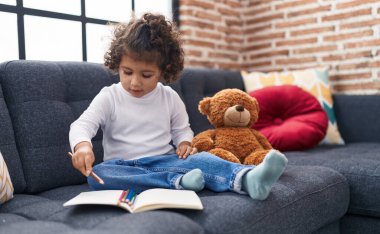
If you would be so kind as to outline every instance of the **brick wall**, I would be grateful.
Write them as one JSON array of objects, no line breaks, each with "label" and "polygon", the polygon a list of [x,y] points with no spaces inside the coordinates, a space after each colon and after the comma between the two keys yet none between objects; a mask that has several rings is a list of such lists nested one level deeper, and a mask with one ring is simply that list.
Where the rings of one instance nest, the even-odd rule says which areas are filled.
[{"label": "brick wall", "polygon": [[186,66],[231,69],[240,70],[244,64],[242,52],[244,41],[244,37],[242,24],[241,3],[239,0],[180,0],[180,28],[184,42],[184,48],[186,55]]},{"label": "brick wall", "polygon": [[330,78],[335,93],[354,93],[358,94],[375,93],[380,93],[380,0],[286,0],[282,1],[274,0],[181,0],[180,14],[181,28],[185,38],[186,65],[190,66],[253,70],[265,72],[300,69],[318,66],[328,66],[330,70]]}]

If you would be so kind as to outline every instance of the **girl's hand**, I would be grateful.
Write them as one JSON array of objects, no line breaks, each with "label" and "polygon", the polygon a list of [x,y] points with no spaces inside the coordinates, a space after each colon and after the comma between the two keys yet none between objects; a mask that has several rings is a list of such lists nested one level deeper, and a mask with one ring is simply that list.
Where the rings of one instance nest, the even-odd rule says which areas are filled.
[{"label": "girl's hand", "polygon": [[75,147],[75,151],[72,158],[72,163],[74,167],[87,177],[88,176],[89,176],[92,171],[92,166],[95,160],[95,157],[90,143],[88,142],[79,142]]},{"label": "girl's hand", "polygon": [[186,141],[184,141],[179,144],[176,152],[179,157],[180,158],[185,159],[190,155],[194,154],[198,152],[197,148],[191,147],[191,143]]}]

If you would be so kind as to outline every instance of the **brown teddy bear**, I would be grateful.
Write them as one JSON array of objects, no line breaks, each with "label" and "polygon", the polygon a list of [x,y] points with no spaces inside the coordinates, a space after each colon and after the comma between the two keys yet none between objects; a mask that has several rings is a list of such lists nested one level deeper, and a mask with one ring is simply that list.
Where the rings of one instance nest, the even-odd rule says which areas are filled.
[{"label": "brown teddy bear", "polygon": [[215,94],[213,97],[207,97],[200,101],[199,106],[199,111],[206,116],[215,129],[204,131],[195,136],[192,142],[192,146],[197,148],[200,151],[206,151],[219,157],[226,160],[237,163],[242,163],[250,165],[256,165],[260,164],[265,156],[272,148],[266,137],[259,132],[250,127],[258,120],[259,106],[257,100],[246,93],[238,89],[225,89]]}]

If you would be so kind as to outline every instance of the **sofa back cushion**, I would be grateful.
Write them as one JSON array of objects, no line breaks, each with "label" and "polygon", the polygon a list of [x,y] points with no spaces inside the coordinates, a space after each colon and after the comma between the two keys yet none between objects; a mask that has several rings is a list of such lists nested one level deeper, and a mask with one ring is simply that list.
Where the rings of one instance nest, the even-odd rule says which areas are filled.
[{"label": "sofa back cushion", "polygon": [[17,150],[12,123],[7,106],[4,100],[2,88],[2,80],[5,74],[4,70],[6,66],[6,63],[0,65],[0,152],[2,152],[4,160],[7,165],[10,176],[13,183],[15,193],[19,193],[23,192],[26,186],[23,170],[18,151]]},{"label": "sofa back cushion", "polygon": [[191,127],[195,134],[198,134],[199,132],[214,128],[208,121],[206,116],[201,115],[198,109],[199,101],[206,97],[210,97],[219,91],[226,88],[237,88],[243,90],[243,83],[242,78],[240,72],[236,71],[227,71],[212,69],[191,69],[185,69],[180,80],[181,90],[187,110],[189,115],[190,123]]},{"label": "sofa back cushion", "polygon": [[380,133],[380,95],[334,95],[334,100],[335,106],[334,108],[337,119],[338,126],[343,137],[347,143],[354,142],[380,142],[379,131]]},{"label": "sofa back cushion", "polygon": [[[56,187],[81,183],[85,182],[85,178],[73,168],[67,153],[70,149],[68,137],[70,125],[88,106],[91,101],[102,88],[118,81],[117,77],[112,75],[99,64],[73,62],[13,61],[6,65],[2,82],[5,100],[9,110],[12,121],[17,144],[24,172],[28,192],[39,192]],[[101,130],[93,140],[94,150],[96,157],[96,163],[100,162],[103,156]],[[2,149],[4,156],[6,152]]]}]

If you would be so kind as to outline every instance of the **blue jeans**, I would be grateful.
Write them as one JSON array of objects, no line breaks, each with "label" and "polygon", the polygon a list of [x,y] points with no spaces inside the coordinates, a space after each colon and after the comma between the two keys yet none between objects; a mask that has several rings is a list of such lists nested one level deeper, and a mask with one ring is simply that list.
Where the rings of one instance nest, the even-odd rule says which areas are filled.
[{"label": "blue jeans", "polygon": [[193,169],[198,168],[202,170],[205,181],[205,188],[209,189],[216,192],[233,191],[243,194],[247,194],[242,189],[242,176],[255,167],[238,164],[223,160],[218,157],[206,152],[202,152],[190,156],[186,159],[179,159],[176,154],[162,155],[158,156],[146,157],[135,160],[121,160],[119,159],[109,160],[94,166],[93,171],[105,181],[104,185],[97,183],[92,177],[88,177],[88,183],[91,188],[95,190],[100,190],[111,189],[111,190],[132,188],[138,193],[148,189],[155,188],[183,189],[179,182],[183,175]]}]

